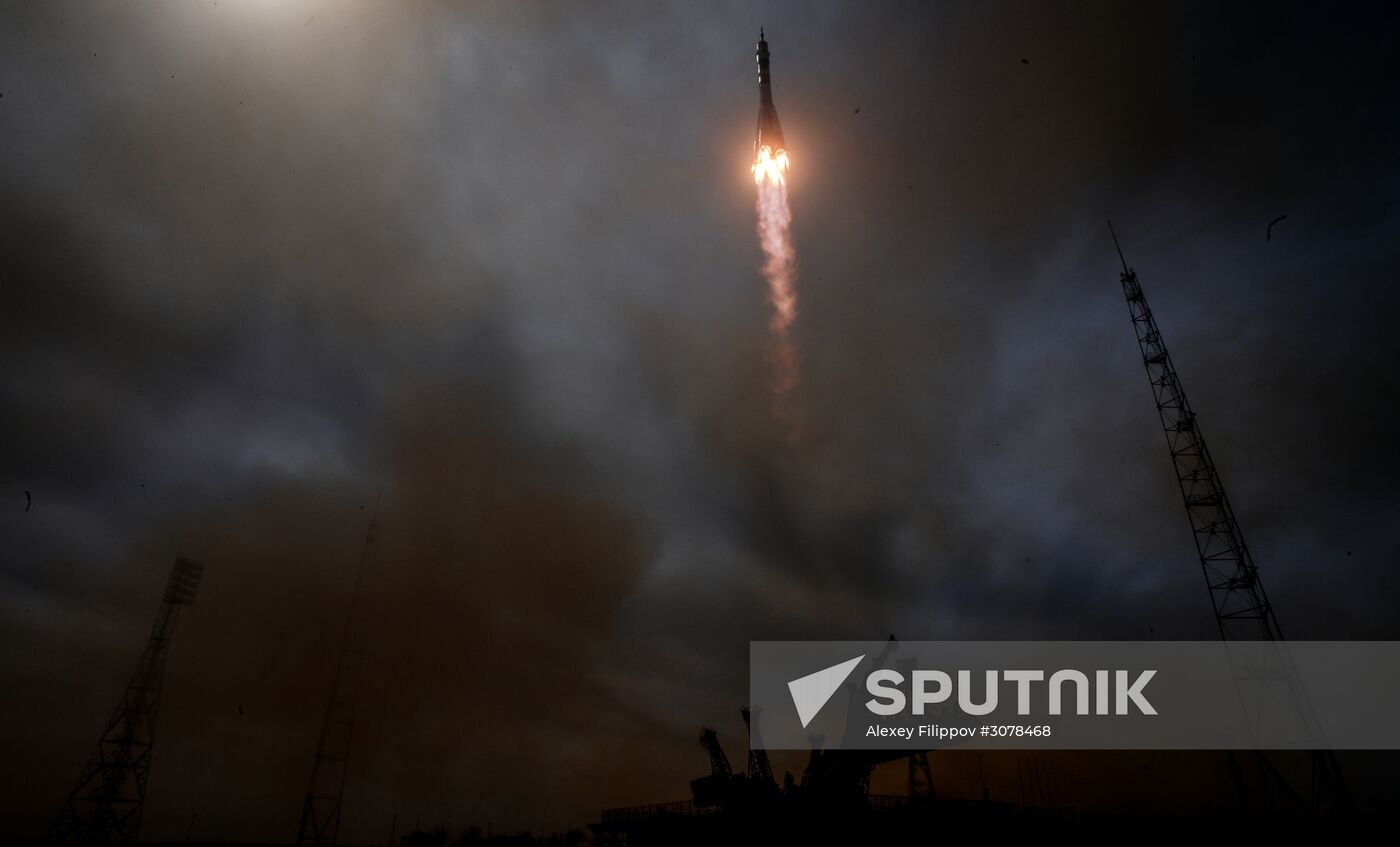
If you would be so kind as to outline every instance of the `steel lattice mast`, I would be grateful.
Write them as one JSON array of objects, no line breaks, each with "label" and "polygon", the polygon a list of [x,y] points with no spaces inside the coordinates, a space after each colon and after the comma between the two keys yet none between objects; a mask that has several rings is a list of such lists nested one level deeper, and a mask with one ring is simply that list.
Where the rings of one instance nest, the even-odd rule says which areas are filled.
[{"label": "steel lattice mast", "polygon": [[204,566],[177,556],[166,586],[153,630],[140,661],[76,785],[50,831],[49,841],[134,843],[138,837],[150,767],[155,727],[167,654],[181,607],[192,605]]},{"label": "steel lattice mast", "polygon": [[323,721],[310,783],[303,807],[296,844],[334,844],[338,836],[349,749],[352,738],[358,685],[365,644],[365,576],[377,556],[378,526],[377,517],[368,525],[332,685],[332,690]]},{"label": "steel lattice mast", "polygon": [[[1243,640],[1284,641],[1284,637],[1237,522],[1215,464],[1206,445],[1167,348],[1134,270],[1127,265],[1110,221],[1109,228],[1122,265],[1121,282],[1170,453],[1222,639],[1226,641]],[[1322,811],[1324,806],[1348,811],[1353,803],[1331,750],[1312,752],[1309,811]],[[1314,720],[1304,692],[1296,688],[1291,692],[1301,719],[1312,724]],[[1282,780],[1276,769],[1261,758],[1261,766],[1269,777]],[[1291,670],[1291,662],[1285,649],[1279,651],[1279,661]],[[1284,780],[1283,788],[1298,802],[1298,794]]]},{"label": "steel lattice mast", "polygon": [[1223,640],[1280,640],[1282,634],[1211,457],[1152,312],[1147,303],[1135,272],[1127,266],[1119,247],[1119,255],[1123,265],[1121,281],[1185,506]]}]

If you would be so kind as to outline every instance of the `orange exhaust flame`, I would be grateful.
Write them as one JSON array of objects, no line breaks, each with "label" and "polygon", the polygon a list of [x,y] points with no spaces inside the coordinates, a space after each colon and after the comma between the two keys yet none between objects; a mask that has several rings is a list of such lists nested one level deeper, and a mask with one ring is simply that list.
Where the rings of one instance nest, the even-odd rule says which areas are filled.
[{"label": "orange exhaust flame", "polygon": [[774,153],[766,145],[759,148],[752,169],[757,184],[761,185],[766,181],[776,184],[785,184],[785,174],[788,168],[788,158],[785,150],[780,150]]}]

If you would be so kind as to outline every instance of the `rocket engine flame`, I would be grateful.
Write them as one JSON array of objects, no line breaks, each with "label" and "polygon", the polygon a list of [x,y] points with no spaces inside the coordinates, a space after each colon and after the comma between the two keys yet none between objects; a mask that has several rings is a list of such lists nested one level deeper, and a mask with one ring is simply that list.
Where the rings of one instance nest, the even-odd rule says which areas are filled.
[{"label": "rocket engine flame", "polygon": [[775,153],[766,145],[759,148],[752,169],[757,184],[761,187],[765,180],[772,183],[781,184],[785,183],[785,175],[788,168],[788,158],[785,150],[779,150]]}]

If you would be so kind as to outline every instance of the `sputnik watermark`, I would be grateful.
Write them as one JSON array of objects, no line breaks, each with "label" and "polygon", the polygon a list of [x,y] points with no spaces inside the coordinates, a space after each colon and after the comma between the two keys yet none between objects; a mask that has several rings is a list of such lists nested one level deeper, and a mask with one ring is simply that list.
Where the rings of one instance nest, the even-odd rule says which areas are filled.
[{"label": "sputnik watermark", "polygon": [[[923,715],[928,706],[948,702],[954,686],[950,674],[941,670],[914,670],[911,676],[912,695],[908,698],[899,687],[905,683],[905,676],[896,670],[884,669],[871,672],[866,679],[866,690],[875,696],[864,704],[872,714],[887,716],[901,714],[906,708],[906,703],[912,701],[912,714]],[[1098,715],[1128,715],[1130,704],[1144,715],[1157,715],[1157,711],[1143,695],[1143,689],[1158,672],[1153,669],[1139,671],[1129,684],[1130,670],[1093,670],[1095,707],[1092,713]],[[1090,715],[1090,675],[1075,669],[1062,669],[1051,673],[1045,690],[1049,715],[1063,714],[1065,686],[1073,686],[1074,714]],[[984,693],[980,702],[975,702],[971,670],[957,670],[957,704],[962,713],[973,716],[985,716],[998,710],[998,671],[984,671]],[[1046,681],[1046,673],[1040,670],[1004,670],[999,673],[1001,681],[1014,684],[1016,689],[1017,715],[1032,715],[1031,701],[1034,684]],[[1113,694],[1114,708],[1110,713],[1110,694]]]},{"label": "sputnik watermark", "polygon": [[774,749],[930,749],[951,744],[990,748],[1023,747],[1047,749],[1400,749],[1400,727],[1390,719],[1400,704],[1400,642],[751,642],[750,696],[752,746]]}]

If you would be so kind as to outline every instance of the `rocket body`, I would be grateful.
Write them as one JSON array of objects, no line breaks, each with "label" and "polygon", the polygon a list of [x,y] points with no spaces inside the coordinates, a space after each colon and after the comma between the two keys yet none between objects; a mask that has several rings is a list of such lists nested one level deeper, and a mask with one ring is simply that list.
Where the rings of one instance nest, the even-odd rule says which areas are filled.
[{"label": "rocket body", "polygon": [[755,138],[755,152],[767,146],[773,155],[785,149],[782,131],[772,97],[770,63],[768,46],[761,30],[756,53],[758,69],[760,101]]}]

